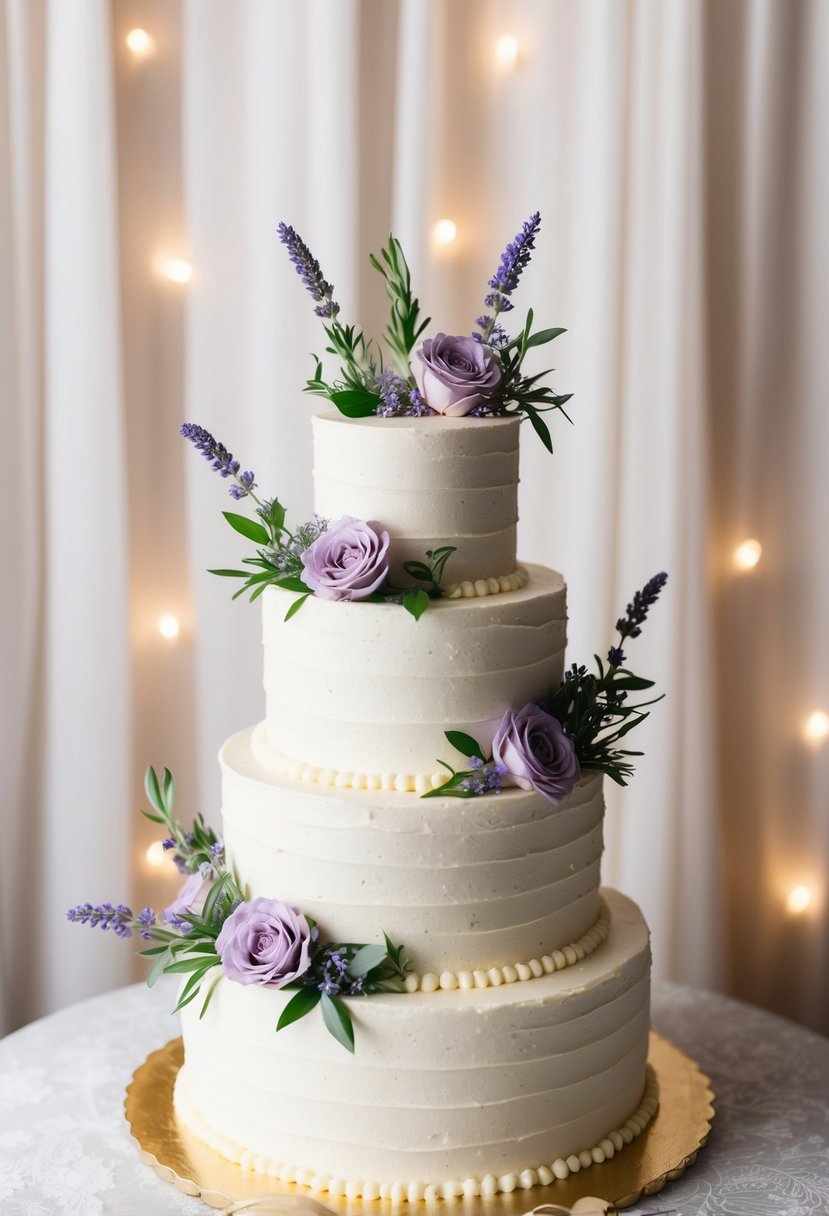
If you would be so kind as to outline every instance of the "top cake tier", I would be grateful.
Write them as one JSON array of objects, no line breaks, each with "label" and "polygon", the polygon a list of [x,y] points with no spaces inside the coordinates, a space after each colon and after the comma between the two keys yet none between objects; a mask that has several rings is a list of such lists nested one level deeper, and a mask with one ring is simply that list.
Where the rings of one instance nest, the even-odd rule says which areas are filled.
[{"label": "top cake tier", "polygon": [[335,411],[313,417],[315,511],[332,520],[348,515],[378,523],[390,534],[390,577],[393,584],[406,587],[414,582],[403,570],[403,562],[424,559],[425,552],[448,544],[457,548],[446,567],[446,584],[505,577],[515,572],[520,418],[380,418],[348,419]]}]

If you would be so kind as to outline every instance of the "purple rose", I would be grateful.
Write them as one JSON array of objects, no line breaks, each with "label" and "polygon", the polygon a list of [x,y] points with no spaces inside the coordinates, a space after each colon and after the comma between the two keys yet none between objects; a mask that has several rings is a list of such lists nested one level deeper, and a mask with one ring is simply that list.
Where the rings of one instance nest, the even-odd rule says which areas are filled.
[{"label": "purple rose", "polygon": [[303,582],[321,598],[329,600],[357,600],[365,598],[377,590],[387,577],[389,568],[388,558],[389,536],[387,531],[377,532],[367,523],[347,516],[331,524],[301,555],[304,571]]},{"label": "purple rose", "polygon": [[503,764],[514,781],[523,789],[533,789],[555,803],[570,793],[580,776],[580,768],[573,741],[567,736],[558,720],[534,704],[530,704],[518,711],[509,710],[504,714],[493,742],[493,759]]},{"label": "purple rose", "polygon": [[203,875],[201,870],[192,874],[186,879],[174,901],[163,913],[163,919],[168,923],[174,925],[188,925],[186,914],[188,911],[197,914],[201,913],[206,897],[216,877],[212,870],[207,874]]},{"label": "purple rose", "polygon": [[413,371],[420,393],[432,409],[447,416],[464,416],[478,406],[491,400],[501,383],[502,371],[497,358],[487,346],[468,336],[450,336],[440,332],[434,339],[426,339],[417,350]]},{"label": "purple rose", "polygon": [[299,910],[281,901],[261,897],[240,904],[226,919],[216,940],[216,949],[221,959],[223,971],[230,980],[244,984],[262,984],[280,988],[302,975],[310,965],[311,926]]}]

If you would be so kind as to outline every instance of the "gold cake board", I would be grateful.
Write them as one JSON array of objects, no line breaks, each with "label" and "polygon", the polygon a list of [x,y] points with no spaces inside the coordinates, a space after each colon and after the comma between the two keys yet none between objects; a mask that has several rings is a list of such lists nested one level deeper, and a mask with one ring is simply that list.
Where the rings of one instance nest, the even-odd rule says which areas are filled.
[{"label": "gold cake board", "polygon": [[[693,1061],[669,1041],[652,1031],[648,1058],[659,1084],[659,1109],[643,1133],[610,1161],[569,1176],[566,1180],[487,1198],[462,1198],[436,1201],[443,1208],[457,1207],[476,1216],[518,1216],[546,1203],[569,1207],[585,1195],[598,1195],[619,1209],[633,1205],[643,1195],[653,1194],[681,1175],[707,1141],[714,1112],[710,1081]],[[417,1205],[381,1200],[348,1199],[321,1194],[249,1171],[224,1159],[177,1124],[173,1109],[173,1086],[183,1060],[183,1045],[180,1037],[150,1055],[134,1074],[125,1099],[126,1117],[143,1159],[160,1177],[188,1195],[199,1197],[211,1208],[225,1208],[240,1201],[276,1194],[295,1197],[291,1205],[295,1211],[330,1212],[340,1216],[385,1216],[389,1212],[417,1211]]]}]

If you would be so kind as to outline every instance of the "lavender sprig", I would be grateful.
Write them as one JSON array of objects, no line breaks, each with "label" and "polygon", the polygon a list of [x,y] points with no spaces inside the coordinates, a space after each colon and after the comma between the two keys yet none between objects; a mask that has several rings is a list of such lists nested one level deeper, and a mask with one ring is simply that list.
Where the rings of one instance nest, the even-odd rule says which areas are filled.
[{"label": "lavender sprig", "polygon": [[223,478],[233,477],[235,483],[229,490],[231,497],[238,501],[250,495],[255,501],[260,502],[252,492],[256,485],[253,471],[245,471],[240,474],[240,464],[223,444],[219,443],[209,431],[195,423],[184,423],[180,429],[180,434],[193,444],[196,448],[219,474]]},{"label": "lavender sprig", "polygon": [[387,418],[394,417],[419,417],[435,415],[435,411],[428,406],[417,388],[413,388],[393,371],[382,371],[376,377],[376,384],[380,396],[380,400],[375,410],[376,415]]},{"label": "lavender sprig", "polygon": [[642,589],[636,592],[632,600],[627,606],[625,616],[617,620],[616,627],[621,639],[638,637],[641,632],[641,627],[648,615],[649,610],[656,602],[666,582],[668,577],[666,572],[660,572],[651,578]]},{"label": "lavender sprig", "polygon": [[314,310],[316,315],[323,318],[334,319],[339,312],[339,304],[333,300],[333,286],[324,279],[319,262],[313,256],[310,250],[293,228],[281,221],[278,226],[279,238],[288,250],[289,257],[311,298],[318,302]]},{"label": "lavender sprig", "polygon": [[86,903],[67,910],[66,919],[71,923],[89,924],[94,927],[99,927],[105,931],[111,930],[118,938],[127,939],[132,936],[133,931],[137,931],[143,940],[153,940],[152,928],[156,923],[156,913],[148,907],[141,910],[136,917],[128,906],[122,904],[114,906],[109,903],[96,904]]},{"label": "lavender sprig", "polygon": [[539,212],[534,212],[523,225],[521,230],[507,246],[501,257],[500,263],[494,275],[489,279],[488,284],[492,290],[486,295],[484,302],[486,308],[491,310],[491,315],[480,316],[475,322],[482,331],[480,341],[501,347],[506,344],[507,335],[497,321],[498,315],[511,310],[514,306],[509,298],[518,285],[520,277],[530,260],[536,236],[540,230],[541,218]]},{"label": "lavender sprig", "polygon": [[502,789],[502,780],[508,773],[507,766],[494,760],[484,761],[481,757],[473,755],[469,759],[471,773],[463,779],[459,787],[462,790],[474,795],[482,795],[488,793],[500,793]]}]

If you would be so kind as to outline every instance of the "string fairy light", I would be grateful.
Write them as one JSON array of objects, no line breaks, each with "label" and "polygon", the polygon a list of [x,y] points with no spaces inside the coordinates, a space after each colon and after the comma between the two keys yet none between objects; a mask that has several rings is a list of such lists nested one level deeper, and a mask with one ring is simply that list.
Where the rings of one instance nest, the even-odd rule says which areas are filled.
[{"label": "string fairy light", "polygon": [[801,915],[809,909],[813,902],[813,893],[810,887],[804,884],[800,884],[791,888],[786,897],[785,904],[787,912],[795,917]]},{"label": "string fairy light", "polygon": [[172,641],[176,639],[180,633],[180,623],[177,617],[173,613],[168,613],[160,616],[157,623],[158,631],[163,638]]},{"label": "string fairy light", "polygon": [[145,854],[148,864],[154,867],[160,867],[163,863],[165,859],[165,852],[161,841],[154,841],[147,849]]},{"label": "string fairy light", "polygon": [[740,543],[733,552],[733,564],[739,571],[746,572],[753,570],[760,561],[762,554],[762,546],[756,539],[750,538]]},{"label": "string fairy light", "polygon": [[138,58],[142,58],[152,54],[155,49],[155,41],[149,33],[142,28],[134,28],[129,31],[125,38],[126,45],[132,54]]},{"label": "string fairy light", "polygon": [[442,218],[435,223],[433,229],[433,238],[436,244],[443,247],[451,245],[455,240],[457,236],[457,226],[453,220],[449,218]]},{"label": "string fairy light", "polygon": [[496,41],[494,53],[495,65],[501,72],[508,72],[514,69],[517,63],[519,54],[519,45],[517,39],[512,34],[504,34]]},{"label": "string fairy light", "polygon": [[158,261],[158,269],[161,275],[170,281],[181,284],[187,284],[192,278],[193,268],[190,262],[179,257],[163,256]]},{"label": "string fairy light", "polygon": [[807,718],[803,726],[803,733],[808,743],[818,745],[824,742],[829,736],[829,714],[821,710],[815,710]]}]

